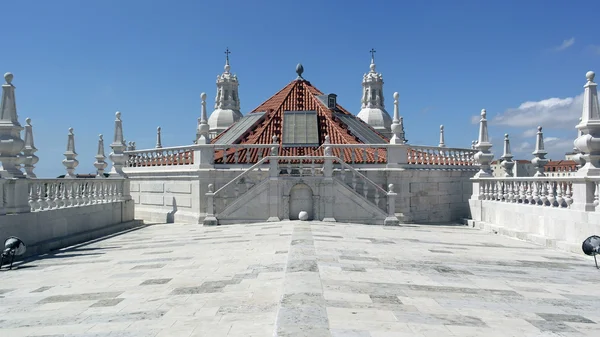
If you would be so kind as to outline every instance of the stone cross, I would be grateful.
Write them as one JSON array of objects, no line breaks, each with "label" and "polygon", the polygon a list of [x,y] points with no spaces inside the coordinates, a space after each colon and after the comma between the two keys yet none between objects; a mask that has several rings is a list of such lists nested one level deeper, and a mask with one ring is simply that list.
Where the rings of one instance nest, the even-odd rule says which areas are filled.
[{"label": "stone cross", "polygon": [[374,55],[376,52],[376,51],[373,47],[370,51],[371,55],[371,63],[374,63]]},{"label": "stone cross", "polygon": [[97,155],[95,156],[96,160],[93,165],[97,168],[97,173],[96,178],[105,178],[104,174],[104,170],[105,170],[108,164],[105,161],[106,157],[105,155],[104,146],[103,135],[99,133],[98,147],[97,151]]},{"label": "stone cross", "polygon": [[226,64],[229,64],[229,54],[231,53],[229,49],[228,48],[227,46],[225,53],[226,55]]},{"label": "stone cross", "polygon": [[161,135],[161,128],[159,125],[157,128],[157,142],[155,148],[162,148]]},{"label": "stone cross", "polygon": [[74,172],[79,163],[76,158],[77,154],[75,150],[75,142],[73,128],[69,128],[68,140],[67,145],[66,151],[64,153],[65,159],[61,162],[66,168],[67,173],[64,178],[77,178]]},{"label": "stone cross", "polygon": [[2,96],[0,104],[0,162],[2,162],[0,169],[0,177],[5,178],[21,178],[25,177],[20,169],[20,165],[24,159],[20,155],[25,143],[21,138],[20,134],[23,128],[19,122],[16,108],[15,93],[15,88],[12,83],[13,77],[13,73],[6,73],[4,76],[6,83],[2,85]]},{"label": "stone cross", "polygon": [[24,168],[26,172],[26,176],[29,178],[38,178],[33,171],[35,164],[40,160],[34,153],[38,151],[34,144],[33,132],[32,130],[31,119],[27,117],[26,121],[25,132],[25,145],[23,149],[24,161]]},{"label": "stone cross", "polygon": [[479,172],[475,176],[476,178],[483,177],[491,177],[492,175],[491,167],[490,165],[493,159],[493,153],[489,152],[492,145],[489,141],[488,129],[487,124],[486,114],[486,110],[482,108],[481,115],[478,141],[475,149],[479,150],[475,155],[475,160],[480,164],[480,168]]},{"label": "stone cross", "polygon": [[446,147],[445,143],[444,132],[444,126],[442,125],[440,125],[440,141],[438,146],[441,147]]},{"label": "stone cross", "polygon": [[127,157],[124,153],[126,146],[123,135],[123,129],[121,117],[121,113],[116,111],[115,118],[116,116],[114,127],[114,136],[113,141],[110,145],[113,151],[109,156],[113,164],[113,168],[116,174],[120,177],[126,177],[126,175],[123,171],[123,167],[124,167],[127,161]]},{"label": "stone cross", "polygon": [[534,166],[534,168],[537,172],[534,175],[534,177],[545,176],[544,170],[544,166],[548,163],[549,160],[545,158],[547,151],[545,151],[543,139],[542,127],[538,125],[538,131],[536,137],[536,145],[535,150],[532,154],[536,157],[531,160],[531,161]]},{"label": "stone cross", "polygon": [[512,160],[513,156],[510,149],[509,135],[505,133],[504,138],[504,152],[502,156],[501,157],[502,161],[500,165],[501,165],[505,172],[504,176],[507,177],[512,177],[513,175],[513,171],[512,171],[515,164],[516,163]]}]

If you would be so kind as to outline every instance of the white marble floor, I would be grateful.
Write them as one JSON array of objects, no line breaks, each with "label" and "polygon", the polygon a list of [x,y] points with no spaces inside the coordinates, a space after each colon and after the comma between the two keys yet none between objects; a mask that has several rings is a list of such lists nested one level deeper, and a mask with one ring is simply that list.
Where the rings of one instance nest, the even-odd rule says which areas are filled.
[{"label": "white marble floor", "polygon": [[391,227],[289,221],[284,222],[212,227],[184,224],[154,225],[18,263],[13,271],[0,271],[0,336],[184,336],[230,337],[265,336],[355,337],[414,336],[597,336],[600,332],[600,274],[587,257],[552,250],[461,226],[419,226]]}]

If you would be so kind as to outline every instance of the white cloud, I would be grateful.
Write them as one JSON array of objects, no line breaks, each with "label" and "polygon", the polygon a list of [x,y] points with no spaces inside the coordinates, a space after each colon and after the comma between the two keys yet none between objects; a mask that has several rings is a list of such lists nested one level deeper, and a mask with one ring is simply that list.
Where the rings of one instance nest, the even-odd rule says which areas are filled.
[{"label": "white cloud", "polygon": [[521,137],[525,138],[529,138],[534,137],[537,133],[537,129],[535,128],[531,129],[529,129],[523,132],[521,136]]},{"label": "white cloud", "polygon": [[592,52],[593,53],[597,55],[600,55],[600,46],[598,45],[589,45],[588,47]]},{"label": "white cloud", "polygon": [[515,148],[512,151],[516,153],[533,152],[533,147],[531,143],[527,142],[522,142]]},{"label": "white cloud", "polygon": [[558,52],[563,51],[572,46],[575,42],[575,38],[573,37],[569,39],[563,41],[561,45],[554,48],[554,50]]},{"label": "white cloud", "polygon": [[518,108],[511,108],[493,118],[491,122],[494,124],[512,127],[530,127],[543,126],[555,128],[565,128],[572,129],[577,123],[581,114],[583,102],[583,93],[575,97],[561,98],[551,98],[538,101],[530,101],[522,103]]}]

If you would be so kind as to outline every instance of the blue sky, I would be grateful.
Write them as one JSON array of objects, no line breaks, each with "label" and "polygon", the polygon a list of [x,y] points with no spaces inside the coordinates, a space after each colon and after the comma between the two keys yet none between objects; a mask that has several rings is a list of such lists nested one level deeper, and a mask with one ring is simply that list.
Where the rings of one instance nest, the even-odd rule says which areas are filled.
[{"label": "blue sky", "polygon": [[79,165],[77,173],[92,173],[98,133],[111,140],[115,110],[123,113],[125,139],[136,141],[138,149],[154,147],[157,125],[163,128],[163,146],[187,145],[194,139],[202,92],[208,93],[210,114],[216,89],[215,76],[223,71],[225,47],[231,48],[231,70],[239,76],[242,113],[247,113],[295,78],[295,66],[300,61],[305,67],[304,77],[325,93],[336,92],[340,104],[356,114],[360,109],[362,75],[369,70],[370,49],[375,47],[377,68],[384,76],[387,110],[393,112],[393,92],[400,92],[400,109],[410,143],[421,145],[437,145],[440,124],[444,124],[448,146],[469,147],[479,127],[471,121],[482,108],[487,108],[494,154],[502,155],[502,134],[511,133],[513,151],[519,159],[530,159],[535,141],[532,131],[538,124],[544,127],[549,158],[560,159],[577,135],[574,126],[581,113],[581,98],[587,70],[600,70],[600,25],[592,14],[600,11],[600,2],[580,1],[332,1],[124,1],[56,1],[14,1],[2,3],[3,27],[0,72],[12,71],[17,89],[17,105],[21,123],[31,116],[39,159],[36,171],[43,178],[65,173],[62,163],[69,126],[75,129]]}]

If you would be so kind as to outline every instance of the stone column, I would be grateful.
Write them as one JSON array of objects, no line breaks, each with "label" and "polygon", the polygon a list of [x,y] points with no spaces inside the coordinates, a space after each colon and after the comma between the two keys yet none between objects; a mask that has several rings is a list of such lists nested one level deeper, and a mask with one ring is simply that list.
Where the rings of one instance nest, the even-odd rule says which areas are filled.
[{"label": "stone column", "polygon": [[486,115],[486,110],[482,108],[481,114],[479,134],[478,143],[477,141],[476,149],[479,150],[475,155],[475,159],[480,165],[480,170],[476,173],[475,178],[483,177],[492,177],[492,173],[490,164],[493,159],[493,153],[489,152],[492,145],[489,141],[487,122]]},{"label": "stone column", "polygon": [[109,156],[113,164],[113,171],[115,175],[111,175],[110,178],[126,178],[127,176],[123,170],[123,168],[127,162],[128,157],[124,152],[126,146],[123,135],[123,130],[121,116],[121,112],[116,112],[115,116],[116,116],[114,127],[114,136],[113,141],[110,146],[113,151]]},{"label": "stone column", "polygon": [[34,166],[40,159],[33,153],[37,152],[36,146],[35,148],[32,127],[30,117],[26,119],[25,134],[25,145],[23,149],[24,163],[24,170],[25,168],[27,178],[38,178],[32,170],[36,167]]},{"label": "stone column", "polygon": [[61,162],[66,168],[67,173],[64,178],[77,178],[74,172],[79,163],[76,158],[77,154],[75,151],[75,145],[73,128],[69,128],[68,140],[67,145],[66,151],[64,153],[65,159]]},{"label": "stone column", "polygon": [[23,159],[20,154],[25,144],[21,138],[20,134],[23,129],[19,122],[16,107],[15,92],[14,94],[15,87],[12,85],[13,75],[7,72],[4,76],[6,83],[2,85],[2,99],[0,103],[0,161],[2,165],[0,168],[0,178],[23,178],[25,177],[20,168]]},{"label": "stone column", "polygon": [[394,189],[394,185],[389,183],[388,188],[387,198],[388,208],[387,206],[388,211],[388,215],[384,221],[384,225],[388,226],[395,225],[399,225],[399,219],[396,217],[395,212],[395,199],[397,195],[393,190]]},{"label": "stone column", "polygon": [[[594,81],[595,73],[590,71],[586,74],[587,82],[584,87],[584,98],[581,122],[575,127],[580,131],[580,135],[574,142],[575,147],[582,153],[580,157],[586,162],[575,174],[575,176],[584,178],[600,176],[600,107],[598,99],[597,85]],[[592,211],[596,209],[594,201],[594,195],[597,184],[593,181],[586,181],[583,179],[578,179],[573,184],[573,200],[572,209],[587,211]]]},{"label": "stone column", "polygon": [[440,125],[440,141],[438,147],[446,147],[445,143],[444,132],[444,125]]},{"label": "stone column", "polygon": [[206,216],[203,222],[204,227],[205,226],[214,226],[218,225],[218,221],[214,213],[214,189],[213,184],[208,184],[208,192],[206,193],[207,203],[206,212]]},{"label": "stone column", "polygon": [[104,146],[103,135],[99,133],[99,136],[97,154],[95,157],[96,161],[94,163],[95,168],[97,169],[97,173],[96,178],[105,178],[104,174],[104,170],[105,170],[108,164],[105,161],[106,158],[104,150]]},{"label": "stone column", "polygon": [[512,161],[513,156],[511,153],[509,139],[509,135],[505,133],[504,138],[504,152],[502,156],[501,157],[502,161],[500,165],[501,165],[505,172],[504,175],[506,177],[511,177],[513,176],[513,172],[512,170],[515,164],[513,160]]},{"label": "stone column", "polygon": [[161,132],[161,128],[159,125],[157,128],[157,140],[155,148],[159,149],[162,148]]},{"label": "stone column", "polygon": [[544,169],[545,165],[550,161],[545,158],[547,151],[545,151],[543,139],[542,127],[538,125],[538,131],[536,137],[536,147],[534,152],[532,153],[535,157],[531,161],[536,171],[533,177],[541,177],[545,176]]}]

